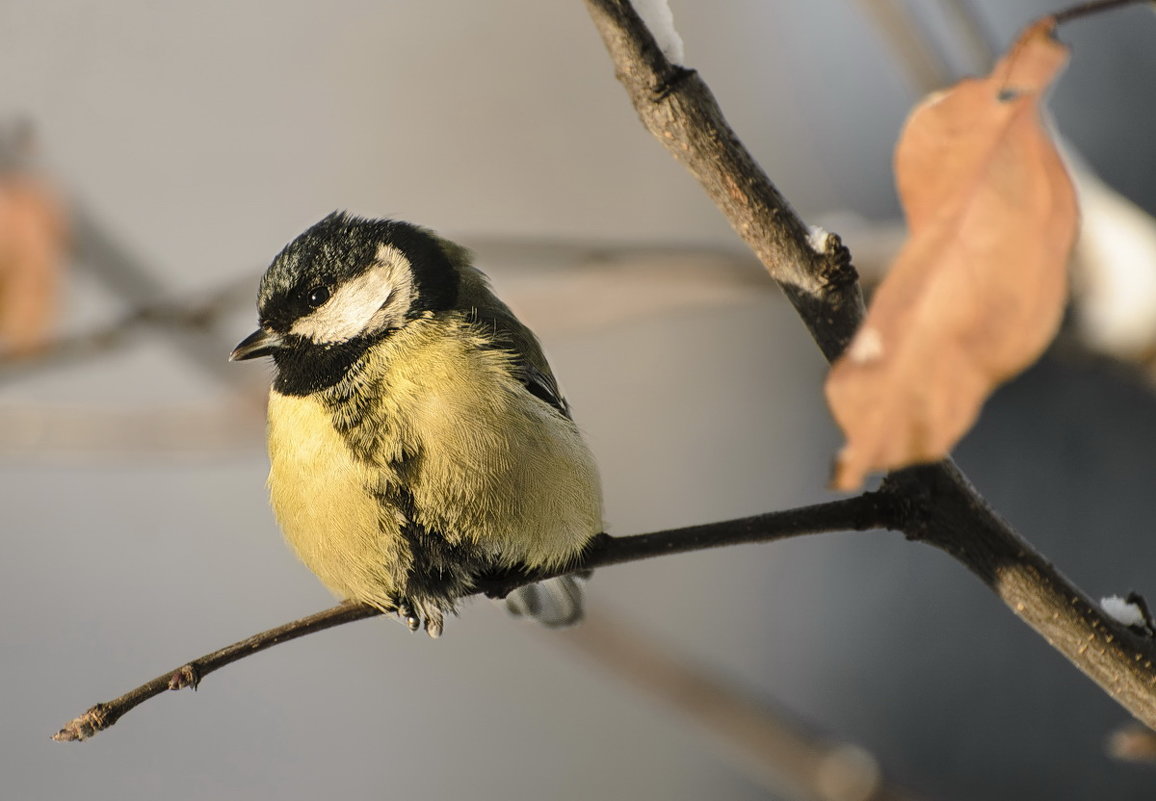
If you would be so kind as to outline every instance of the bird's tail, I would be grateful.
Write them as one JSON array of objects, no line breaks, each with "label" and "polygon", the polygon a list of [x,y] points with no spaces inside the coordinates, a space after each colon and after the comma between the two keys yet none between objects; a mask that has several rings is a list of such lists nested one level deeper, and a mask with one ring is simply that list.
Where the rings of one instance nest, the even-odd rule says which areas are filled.
[{"label": "bird's tail", "polygon": [[510,592],[505,599],[506,607],[512,615],[529,617],[549,627],[562,627],[572,625],[580,621],[583,616],[583,577],[575,575],[564,575],[520,587]]}]

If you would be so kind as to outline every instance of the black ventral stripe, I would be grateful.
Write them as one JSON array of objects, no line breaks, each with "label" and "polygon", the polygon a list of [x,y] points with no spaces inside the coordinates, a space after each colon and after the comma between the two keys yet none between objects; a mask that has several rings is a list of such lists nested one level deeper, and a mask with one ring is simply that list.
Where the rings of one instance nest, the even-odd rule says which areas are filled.
[{"label": "black ventral stripe", "polygon": [[376,500],[383,509],[391,509],[400,512],[404,521],[397,531],[407,544],[411,558],[406,573],[405,595],[412,600],[432,601],[439,605],[450,603],[471,590],[474,576],[493,567],[492,558],[468,540],[452,544],[439,532],[428,529],[416,521],[417,513],[412,493],[406,487],[399,484],[388,484],[375,494]]}]

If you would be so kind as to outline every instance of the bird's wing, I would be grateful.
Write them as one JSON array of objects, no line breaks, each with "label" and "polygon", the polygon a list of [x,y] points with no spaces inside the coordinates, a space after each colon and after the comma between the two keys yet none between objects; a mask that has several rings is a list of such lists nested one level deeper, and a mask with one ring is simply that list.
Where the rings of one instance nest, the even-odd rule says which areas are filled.
[{"label": "bird's wing", "polygon": [[523,362],[518,364],[518,377],[530,393],[549,404],[567,418],[571,417],[569,405],[561,394],[554,378],[548,371],[544,373],[530,365]]},{"label": "bird's wing", "polygon": [[462,273],[458,305],[488,338],[492,339],[495,347],[509,351],[514,358],[515,374],[529,392],[569,419],[570,411],[536,337],[490,289],[486,277],[473,267],[462,267]]}]

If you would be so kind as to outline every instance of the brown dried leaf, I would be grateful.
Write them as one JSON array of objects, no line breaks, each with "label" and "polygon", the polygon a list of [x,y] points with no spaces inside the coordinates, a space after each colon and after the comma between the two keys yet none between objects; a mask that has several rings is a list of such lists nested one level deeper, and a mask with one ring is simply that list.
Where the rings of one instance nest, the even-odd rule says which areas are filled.
[{"label": "brown dried leaf", "polygon": [[29,356],[46,342],[56,315],[65,250],[65,229],[62,213],[54,195],[46,185],[26,174],[16,173],[0,177],[0,354],[7,356]]},{"label": "brown dried leaf", "polygon": [[827,400],[848,441],[838,458],[833,484],[840,489],[858,488],[867,472],[943,459],[974,422],[985,399],[997,385],[1033,363],[1053,337],[1061,318],[1066,290],[1065,266],[1077,229],[1075,194],[1062,161],[1042,125],[1038,101],[1067,60],[1067,49],[1052,38],[1054,20],[1047,18],[1028,28],[987,78],[964,80],[948,91],[926,98],[910,116],[895,153],[897,181],[909,224],[909,238],[876,294],[863,327],[831,371],[826,386]]}]

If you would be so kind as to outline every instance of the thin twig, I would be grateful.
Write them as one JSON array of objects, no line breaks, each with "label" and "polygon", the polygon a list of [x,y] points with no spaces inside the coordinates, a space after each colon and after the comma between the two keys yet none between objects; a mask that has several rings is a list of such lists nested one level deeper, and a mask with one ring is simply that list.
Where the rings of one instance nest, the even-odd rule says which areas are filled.
[{"label": "thin twig", "polygon": [[1094,0],[1090,2],[1086,2],[1055,13],[1053,19],[1057,25],[1083,17],[1108,11],[1125,6],[1151,2],[1151,0]]},{"label": "thin twig", "polygon": [[[837,356],[863,317],[857,282],[829,281],[831,261],[808,254],[802,222],[782,200],[729,127],[704,82],[692,71],[670,65],[628,0],[584,0],[622,82],[644,125],[697,179],[786,292],[828,359]],[[1140,636],[1108,616],[992,510],[950,460],[889,475],[882,490],[906,512],[897,525],[909,536],[946,551],[986,583],[1007,606],[1138,719],[1156,728],[1156,640]],[[1123,3],[1101,1],[1094,11]]]},{"label": "thin twig", "polygon": [[[566,572],[604,567],[645,559],[728,545],[767,542],[816,533],[849,530],[864,530],[888,527],[892,511],[886,498],[876,493],[868,493],[848,499],[722,522],[625,537],[599,537],[582,562],[551,574],[505,576],[478,583],[478,590],[492,596],[501,596],[519,586]],[[131,709],[168,689],[195,688],[204,677],[229,664],[283,642],[336,626],[381,614],[381,610],[363,604],[345,603],[332,608],[255,635],[201,657],[165,673],[111,701],[97,704],[62,728],[53,738],[58,741],[83,740],[110,726]]]},{"label": "thin twig", "polygon": [[364,605],[346,603],[257,634],[201,657],[153,679],[109,702],[96,704],[81,716],[71,721],[52,738],[58,741],[80,741],[113,725],[126,713],[145,701],[167,690],[177,690],[189,687],[196,688],[204,677],[222,667],[278,644],[333,627],[381,614],[380,610]]}]

